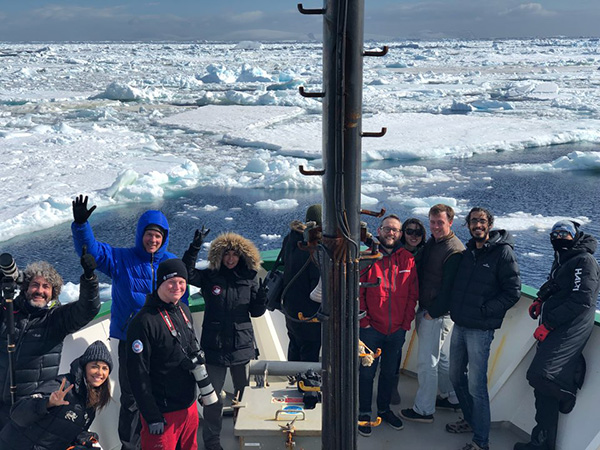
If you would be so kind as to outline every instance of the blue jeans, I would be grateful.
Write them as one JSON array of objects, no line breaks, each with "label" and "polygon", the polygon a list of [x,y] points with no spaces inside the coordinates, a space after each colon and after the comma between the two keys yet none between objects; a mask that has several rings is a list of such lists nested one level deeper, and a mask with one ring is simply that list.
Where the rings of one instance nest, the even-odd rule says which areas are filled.
[{"label": "blue jeans", "polygon": [[452,329],[453,323],[448,315],[429,320],[424,317],[426,311],[420,308],[416,314],[416,329],[418,337],[417,370],[419,386],[415,398],[413,410],[422,415],[431,415],[435,413],[435,406],[438,389],[443,396],[450,398],[450,402],[457,402],[455,394],[448,375],[448,356],[447,351],[442,351],[443,345]]},{"label": "blue jeans", "polygon": [[466,328],[455,324],[452,334],[450,352],[450,379],[453,385],[461,407],[464,418],[470,425],[474,431],[473,442],[483,448],[488,448],[491,418],[490,411],[489,396],[487,386],[487,373],[490,348],[494,335],[494,330],[483,330]]},{"label": "blue jeans", "polygon": [[381,356],[375,360],[371,366],[367,367],[361,365],[359,371],[359,415],[370,415],[372,409],[373,387],[374,380],[379,362],[381,363],[380,373],[378,381],[377,404],[378,413],[389,412],[392,392],[394,385],[394,379],[398,363],[398,355],[401,350],[405,340],[406,330],[401,329],[389,335],[382,334],[373,328],[360,328],[360,338],[374,353],[379,347],[382,352]]}]

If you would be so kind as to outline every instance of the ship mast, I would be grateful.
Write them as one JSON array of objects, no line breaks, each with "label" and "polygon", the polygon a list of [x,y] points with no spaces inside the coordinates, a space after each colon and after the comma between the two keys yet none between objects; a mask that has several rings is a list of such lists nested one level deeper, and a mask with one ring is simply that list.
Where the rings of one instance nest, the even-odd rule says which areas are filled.
[{"label": "ship mast", "polygon": [[363,42],[364,0],[326,0],[324,9],[308,10],[298,5],[300,12],[307,14],[320,14],[324,15],[323,38],[323,93],[308,93],[301,89],[301,94],[308,97],[323,97],[323,177],[323,236],[320,254],[323,289],[323,340],[322,367],[323,385],[322,448],[330,450],[351,450],[357,447],[358,339],[360,231],[361,154]]}]

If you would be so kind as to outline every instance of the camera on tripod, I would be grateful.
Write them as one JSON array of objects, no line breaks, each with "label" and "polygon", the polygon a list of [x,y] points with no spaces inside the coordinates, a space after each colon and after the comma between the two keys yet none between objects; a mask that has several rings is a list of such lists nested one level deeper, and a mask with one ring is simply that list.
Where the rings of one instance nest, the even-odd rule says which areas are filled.
[{"label": "camera on tripod", "polygon": [[23,279],[23,275],[19,270],[12,256],[7,253],[0,254],[0,272],[1,290],[0,294],[3,300],[6,299],[13,298],[18,284],[22,283]]},{"label": "camera on tripod", "polygon": [[209,379],[205,364],[204,353],[200,350],[190,357],[191,362],[196,366],[191,371],[195,379],[200,391],[200,400],[203,406],[208,406],[218,402],[218,397]]}]

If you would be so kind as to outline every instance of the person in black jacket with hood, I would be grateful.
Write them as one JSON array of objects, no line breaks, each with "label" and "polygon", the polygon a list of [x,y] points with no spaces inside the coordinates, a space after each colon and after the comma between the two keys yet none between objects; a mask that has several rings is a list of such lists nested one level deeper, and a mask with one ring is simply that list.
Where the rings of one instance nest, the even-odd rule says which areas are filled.
[{"label": "person in black jacket with hood", "polygon": [[314,316],[320,307],[320,303],[310,300],[310,294],[318,284],[320,276],[319,268],[309,250],[299,247],[305,240],[304,234],[309,222],[314,222],[318,228],[322,225],[322,209],[320,203],[308,207],[306,214],[306,223],[296,220],[292,221],[290,225],[290,231],[284,240],[282,247],[282,257],[284,264],[284,280],[285,292],[282,299],[283,307],[286,317],[286,325],[289,341],[287,360],[293,361],[318,362],[321,348],[321,324],[317,322],[299,322],[298,313],[302,313],[307,318]]},{"label": "person in black jacket with hood", "polygon": [[64,450],[69,446],[88,440],[96,434],[87,431],[94,419],[97,411],[107,405],[111,399],[109,374],[112,369],[112,358],[104,342],[96,341],[87,348],[83,355],[72,362],[69,372],[43,384],[31,396],[23,398],[14,405],[11,411],[11,420],[0,433],[0,449],[5,450]]},{"label": "person in black jacket with hood", "polygon": [[492,230],[494,217],[489,210],[475,206],[467,215],[466,220],[472,239],[468,242],[455,277],[451,295],[450,314],[455,323],[450,346],[450,379],[455,389],[464,418],[455,423],[447,424],[446,430],[452,433],[473,432],[473,440],[465,446],[462,450],[487,450],[489,446],[489,436],[491,419],[487,381],[488,360],[495,329],[500,328],[507,310],[519,300],[521,292],[520,273],[515,254],[511,235],[505,230]]},{"label": "person in black jacket with hood", "polygon": [[[236,394],[240,399],[249,378],[248,362],[258,356],[250,317],[261,317],[266,310],[266,292],[261,279],[259,284],[255,279],[261,263],[259,252],[252,242],[237,234],[229,232],[220,235],[212,241],[208,255],[208,269],[199,270],[195,268],[196,257],[209,230],[196,230],[194,240],[182,258],[189,273],[189,284],[200,287],[205,303],[204,318],[202,328],[201,345],[205,354],[208,376],[216,392],[220,393],[224,384],[227,371],[229,367]],[[218,402],[204,407],[203,439],[206,450],[222,450],[220,443],[223,404],[219,395]]]},{"label": "person in black jacket with hood", "polygon": [[[23,272],[24,278],[19,295],[14,299],[15,349],[13,357],[16,392],[16,400],[31,395],[44,382],[52,380],[57,376],[65,337],[87,325],[96,315],[100,308],[98,285],[98,279],[95,273],[96,262],[92,255],[84,252],[81,261],[84,272],[80,279],[79,300],[62,306],[58,300],[63,282],[61,276],[48,262],[42,261],[31,263]],[[11,406],[7,345],[7,331],[5,309],[3,304],[0,309],[0,430],[9,420],[9,413]]]},{"label": "person in black jacket with hood", "polygon": [[175,450],[179,444],[181,450],[197,450],[198,411],[196,404],[196,381],[191,371],[196,367],[195,357],[201,359],[201,351],[194,332],[191,313],[188,306],[180,300],[187,292],[188,273],[184,263],[178,259],[167,259],[159,264],[157,272],[157,286],[153,292],[147,296],[145,304],[132,320],[128,328],[127,335],[128,352],[126,358],[129,379],[136,381],[131,383],[132,392],[141,414],[141,445],[143,449],[159,448],[165,450]]},{"label": "person in black jacket with hood", "polygon": [[585,369],[585,362],[582,352],[593,330],[597,298],[600,290],[600,267],[593,255],[597,247],[597,240],[590,235],[580,231],[578,223],[568,220],[561,220],[554,225],[550,234],[551,243],[555,251],[554,259],[548,280],[538,291],[538,296],[529,309],[531,317],[539,320],[539,325],[533,335],[538,341],[536,353],[527,373],[528,382],[534,389],[536,413],[536,425],[532,431],[530,443],[516,443],[514,450],[554,450],[556,441],[559,413],[568,413],[574,408],[576,391],[582,386]]}]

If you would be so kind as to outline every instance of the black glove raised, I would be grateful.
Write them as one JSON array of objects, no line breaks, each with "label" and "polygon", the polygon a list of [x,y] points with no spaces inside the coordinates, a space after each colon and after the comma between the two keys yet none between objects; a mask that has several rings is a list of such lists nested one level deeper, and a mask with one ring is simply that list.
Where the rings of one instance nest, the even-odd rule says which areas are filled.
[{"label": "black glove raised", "polygon": [[206,229],[203,224],[202,229],[196,229],[194,237],[191,246],[197,249],[200,249],[206,237],[209,233],[211,229]]},{"label": "black glove raised", "polygon": [[259,278],[259,284],[257,292],[257,298],[260,300],[264,300],[266,304],[267,297],[267,294],[269,290],[269,288],[263,278]]},{"label": "black glove raised", "polygon": [[87,206],[88,200],[88,196],[79,195],[72,203],[74,222],[78,224],[84,224],[88,219],[92,213],[96,209],[95,205],[88,209]]},{"label": "black glove raised", "polygon": [[87,246],[84,245],[82,248],[82,255],[80,261],[82,267],[84,271],[84,275],[87,280],[93,278],[95,269],[97,268],[97,264],[95,259],[92,254],[87,253]]}]

